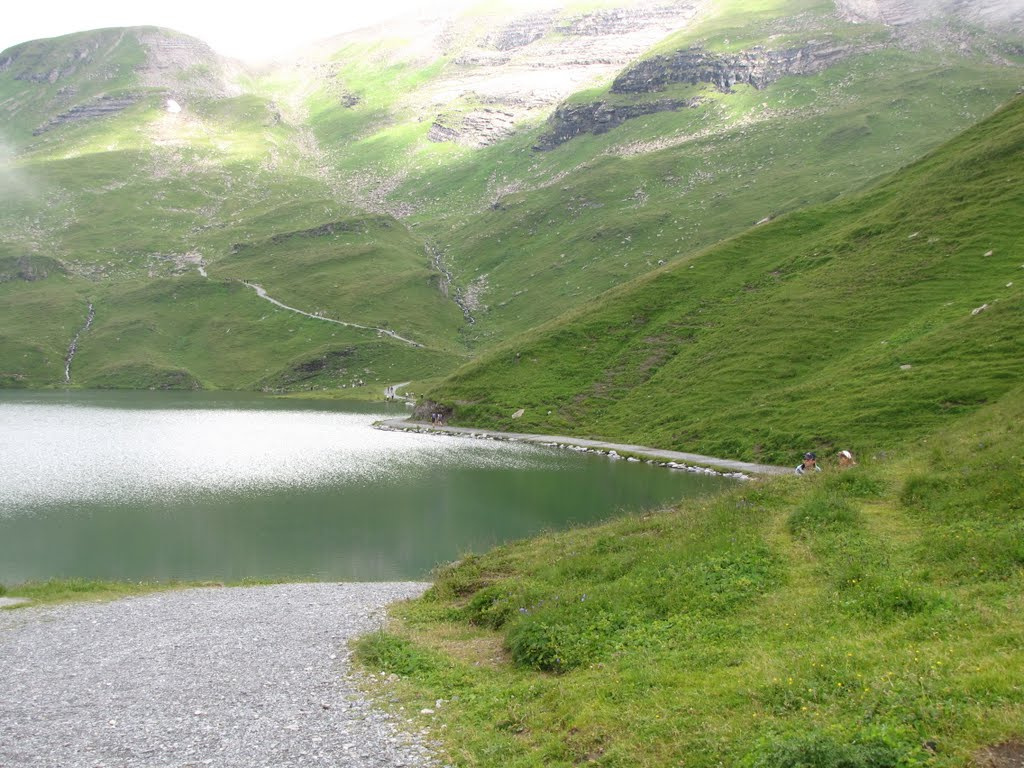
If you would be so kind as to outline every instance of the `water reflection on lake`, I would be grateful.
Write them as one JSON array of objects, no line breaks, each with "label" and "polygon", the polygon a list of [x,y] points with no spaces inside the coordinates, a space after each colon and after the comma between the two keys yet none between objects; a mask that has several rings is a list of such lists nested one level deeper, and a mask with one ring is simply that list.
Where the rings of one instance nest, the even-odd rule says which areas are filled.
[{"label": "water reflection on lake", "polygon": [[379,431],[372,428],[374,420],[404,413],[400,405],[296,401],[241,394],[112,392],[0,393],[0,583],[71,576],[123,579],[209,579],[276,578],[381,580],[424,577],[434,565],[515,538],[609,517],[621,510],[654,507],[685,495],[713,492],[730,481],[532,445]]}]

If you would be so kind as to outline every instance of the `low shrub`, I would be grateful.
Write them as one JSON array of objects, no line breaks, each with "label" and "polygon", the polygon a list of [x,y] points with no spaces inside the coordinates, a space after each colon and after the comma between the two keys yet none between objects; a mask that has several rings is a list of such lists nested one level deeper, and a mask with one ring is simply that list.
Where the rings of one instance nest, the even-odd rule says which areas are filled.
[{"label": "low shrub", "polygon": [[929,539],[921,545],[922,559],[938,572],[960,583],[987,581],[1000,581],[1015,577],[1024,570],[1024,521],[1005,524],[997,524],[971,519],[965,519],[943,526],[935,526]]},{"label": "low shrub", "polygon": [[438,568],[435,574],[434,584],[427,593],[429,598],[444,599],[455,597],[464,597],[475,593],[487,584],[487,580],[483,572],[480,557],[476,555],[468,555],[461,560]]},{"label": "low shrub", "polygon": [[935,507],[940,507],[952,492],[953,488],[948,478],[934,474],[919,474],[908,477],[903,484],[900,494],[900,501],[905,507],[931,509]]},{"label": "low shrub", "polygon": [[905,583],[868,585],[857,598],[852,601],[852,605],[860,612],[877,619],[891,621],[936,610],[948,606],[948,602],[939,592]]},{"label": "low shrub", "polygon": [[622,632],[632,623],[630,615],[595,604],[590,604],[584,599],[550,603],[534,612],[525,614],[508,630],[507,643],[512,657],[519,665],[543,671],[561,673],[593,664],[603,659],[616,643]]},{"label": "low shrub", "polygon": [[406,639],[397,637],[385,631],[378,631],[361,637],[355,644],[355,658],[366,666],[378,670],[404,676],[416,674],[428,674],[434,672],[437,667],[437,662],[433,656]]},{"label": "low shrub", "polygon": [[693,576],[693,585],[698,588],[698,608],[715,612],[729,611],[766,592],[781,583],[784,570],[777,556],[763,546],[752,549],[731,552],[709,558],[699,564]]},{"label": "low shrub", "polygon": [[472,624],[497,630],[505,626],[510,620],[542,599],[543,595],[539,590],[518,582],[506,582],[485,587],[474,594],[463,611],[463,617]]}]

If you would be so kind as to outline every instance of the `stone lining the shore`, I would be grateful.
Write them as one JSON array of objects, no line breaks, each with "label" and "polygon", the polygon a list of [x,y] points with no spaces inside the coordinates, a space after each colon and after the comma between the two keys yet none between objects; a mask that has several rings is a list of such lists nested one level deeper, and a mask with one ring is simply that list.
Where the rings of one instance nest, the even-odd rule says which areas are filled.
[{"label": "stone lining the shore", "polygon": [[[756,475],[774,475],[791,473],[790,468],[736,461],[639,446],[631,446],[584,439],[515,433],[506,433],[468,428],[432,425],[406,420],[390,419],[375,423],[375,428],[383,430],[458,436],[477,439],[511,442],[526,442],[583,453],[604,455],[613,460],[622,460],[645,463],[674,470],[718,476],[741,480],[749,480]],[[696,463],[687,463],[672,457],[688,458]],[[707,465],[718,466],[722,469],[714,469]]]}]

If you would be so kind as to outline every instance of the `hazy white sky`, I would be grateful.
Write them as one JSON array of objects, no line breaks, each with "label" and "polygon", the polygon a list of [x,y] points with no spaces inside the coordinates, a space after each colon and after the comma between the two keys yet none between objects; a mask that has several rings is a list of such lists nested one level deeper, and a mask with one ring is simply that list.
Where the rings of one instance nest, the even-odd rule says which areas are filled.
[{"label": "hazy white sky", "polygon": [[0,50],[25,41],[103,27],[145,25],[168,27],[200,38],[225,55],[243,58],[258,58],[283,53],[301,44],[425,9],[434,12],[471,5],[470,0],[289,0],[272,2],[230,3],[223,0],[169,0],[162,2],[147,0],[54,0],[38,2],[6,2],[0,32]]}]

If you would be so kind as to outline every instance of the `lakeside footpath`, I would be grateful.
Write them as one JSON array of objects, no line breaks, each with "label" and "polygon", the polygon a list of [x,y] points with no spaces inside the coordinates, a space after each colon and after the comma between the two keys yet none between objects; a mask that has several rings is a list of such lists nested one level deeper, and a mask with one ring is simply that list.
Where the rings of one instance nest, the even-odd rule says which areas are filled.
[{"label": "lakeside footpath", "polygon": [[442,768],[433,741],[412,714],[385,710],[366,690],[365,674],[351,664],[350,641],[382,628],[389,604],[419,596],[431,585],[424,582],[316,583],[219,588],[207,587],[134,596],[109,602],[35,606],[0,612],[0,766],[7,768],[116,766],[123,768],[214,765],[220,768],[277,768],[281,766],[345,766],[349,768]]},{"label": "lakeside footpath", "polygon": [[698,454],[574,437],[525,433],[503,432],[484,429],[435,425],[408,419],[386,419],[373,424],[378,429],[409,432],[458,435],[470,437],[534,443],[543,445],[585,449],[617,456],[623,453],[657,462],[662,462],[669,466],[680,465],[672,468],[711,468],[722,474],[755,475],[782,475],[792,473],[792,468],[705,456]]}]

